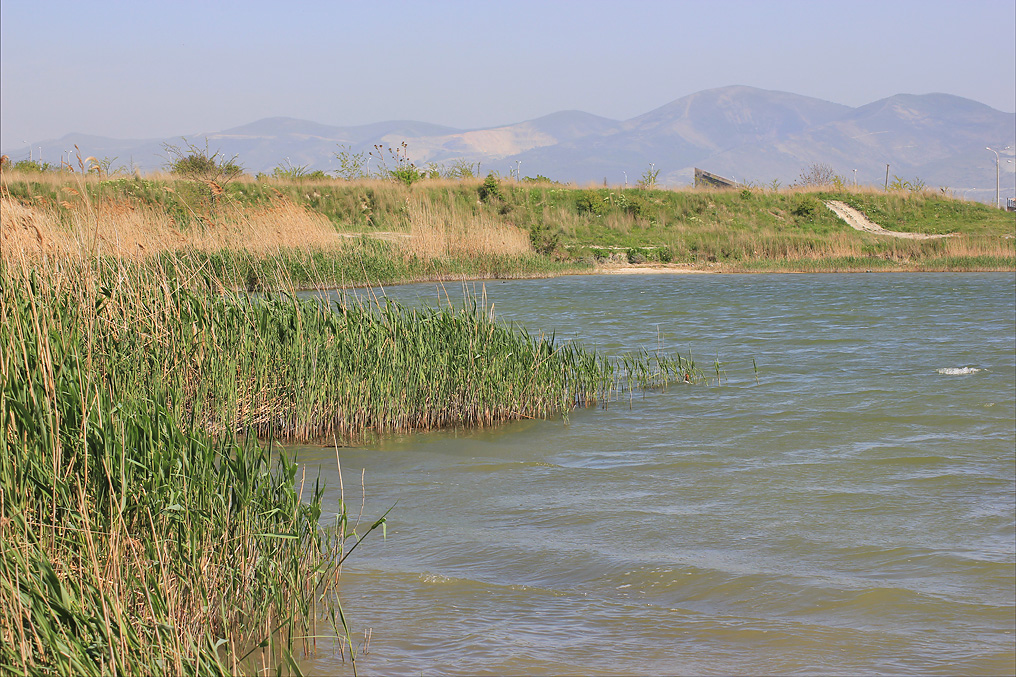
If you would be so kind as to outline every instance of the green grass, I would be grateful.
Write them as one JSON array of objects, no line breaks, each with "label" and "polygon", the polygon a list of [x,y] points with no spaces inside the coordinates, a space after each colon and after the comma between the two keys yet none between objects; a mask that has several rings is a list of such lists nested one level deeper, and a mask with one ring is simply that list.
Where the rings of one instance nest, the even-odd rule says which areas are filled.
[{"label": "green grass", "polygon": [[987,204],[955,200],[940,194],[928,193],[906,194],[878,192],[861,192],[863,193],[830,194],[829,199],[838,199],[866,214],[871,219],[888,230],[934,234],[961,233],[968,236],[1010,234],[1013,221],[1012,216]]}]

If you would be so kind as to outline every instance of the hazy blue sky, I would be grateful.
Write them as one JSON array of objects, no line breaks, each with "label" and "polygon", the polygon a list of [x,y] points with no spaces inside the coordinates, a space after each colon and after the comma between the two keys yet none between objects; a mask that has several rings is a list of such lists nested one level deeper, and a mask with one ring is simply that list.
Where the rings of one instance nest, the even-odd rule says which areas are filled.
[{"label": "hazy blue sky", "polygon": [[517,122],[568,108],[618,119],[627,119],[699,90],[735,84],[793,92],[855,106],[898,93],[944,92],[971,98],[1007,112],[1016,111],[1016,11],[1013,0],[814,0],[577,1],[357,2],[187,2],[61,2],[2,0],[0,7],[0,136],[5,149],[75,131],[124,138],[157,137],[213,131],[271,116],[291,116],[331,124],[359,124],[392,119],[413,119],[466,128]]}]

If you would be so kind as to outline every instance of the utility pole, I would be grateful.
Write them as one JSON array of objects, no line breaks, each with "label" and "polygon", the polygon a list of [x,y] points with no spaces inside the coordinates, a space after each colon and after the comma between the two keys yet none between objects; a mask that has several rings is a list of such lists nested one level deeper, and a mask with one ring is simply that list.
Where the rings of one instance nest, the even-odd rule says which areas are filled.
[{"label": "utility pole", "polygon": [[853,177],[854,181],[853,181],[855,189],[856,189],[857,185],[857,169],[853,169]]},{"label": "utility pole", "polygon": [[889,170],[890,166],[887,162],[886,168],[885,189],[887,192],[888,188],[888,182]]}]

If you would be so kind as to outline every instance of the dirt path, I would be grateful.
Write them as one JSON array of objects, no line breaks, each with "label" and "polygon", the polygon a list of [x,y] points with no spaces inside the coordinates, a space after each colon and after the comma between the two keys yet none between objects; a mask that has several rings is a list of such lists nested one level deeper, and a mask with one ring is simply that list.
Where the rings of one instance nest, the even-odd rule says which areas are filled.
[{"label": "dirt path", "polygon": [[901,238],[920,240],[952,237],[952,234],[927,234],[891,231],[885,229],[868,219],[864,214],[840,201],[825,201],[825,205],[850,226],[856,230]]}]

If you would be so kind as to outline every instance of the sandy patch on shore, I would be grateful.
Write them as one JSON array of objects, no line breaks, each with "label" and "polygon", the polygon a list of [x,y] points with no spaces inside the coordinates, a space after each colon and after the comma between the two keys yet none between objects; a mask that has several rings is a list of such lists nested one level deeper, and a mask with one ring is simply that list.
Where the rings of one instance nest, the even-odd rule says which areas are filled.
[{"label": "sandy patch on shore", "polygon": [[719,269],[706,269],[694,267],[687,265],[674,264],[668,265],[652,264],[654,265],[636,265],[612,267],[603,267],[596,272],[607,274],[632,275],[645,274],[706,274],[723,272]]}]

